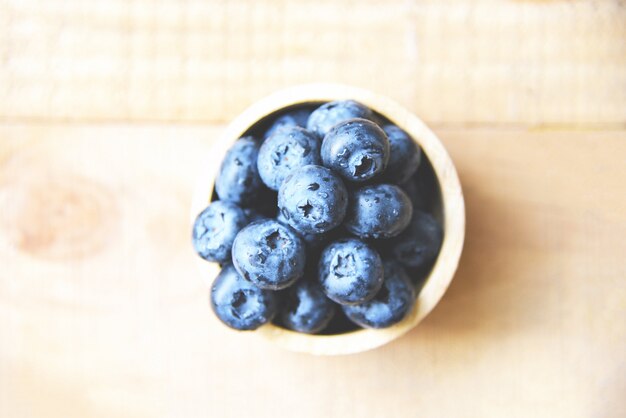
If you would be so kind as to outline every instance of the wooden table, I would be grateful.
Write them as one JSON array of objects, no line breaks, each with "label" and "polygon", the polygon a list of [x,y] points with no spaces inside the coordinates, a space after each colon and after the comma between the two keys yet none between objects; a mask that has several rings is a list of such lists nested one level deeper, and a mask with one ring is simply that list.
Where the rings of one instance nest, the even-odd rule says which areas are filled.
[{"label": "wooden table", "polygon": [[[626,4],[622,1],[387,1],[202,1],[85,1],[0,0],[0,416],[5,417],[334,417],[625,417],[626,411]],[[310,81],[338,81],[369,88],[399,100],[423,118],[441,138],[457,164],[467,201],[467,241],[458,273],[442,302],[416,330],[383,348],[358,355],[327,358],[285,352],[249,335],[238,335],[222,327],[210,313],[203,278],[198,276],[189,242],[189,205],[198,167],[226,122],[255,100],[280,87]]]}]

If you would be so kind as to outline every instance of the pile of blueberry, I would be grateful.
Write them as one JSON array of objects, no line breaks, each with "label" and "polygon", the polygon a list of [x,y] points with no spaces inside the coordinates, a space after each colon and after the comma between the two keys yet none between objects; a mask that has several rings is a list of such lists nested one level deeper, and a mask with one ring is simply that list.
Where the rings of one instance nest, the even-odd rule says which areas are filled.
[{"label": "pile of blueberry", "polygon": [[347,100],[326,103],[314,109],[300,108],[284,112],[265,124],[266,128],[236,141],[227,152],[216,180],[213,202],[198,215],[193,227],[193,244],[197,253],[208,261],[220,263],[222,269],[212,285],[210,301],[215,314],[227,325],[238,330],[252,330],[271,321],[280,326],[304,333],[339,332],[358,327],[384,328],[401,321],[413,307],[420,284],[411,280],[424,276],[438,255],[444,232],[428,210],[421,166],[428,165],[419,147],[407,133],[360,103]]}]

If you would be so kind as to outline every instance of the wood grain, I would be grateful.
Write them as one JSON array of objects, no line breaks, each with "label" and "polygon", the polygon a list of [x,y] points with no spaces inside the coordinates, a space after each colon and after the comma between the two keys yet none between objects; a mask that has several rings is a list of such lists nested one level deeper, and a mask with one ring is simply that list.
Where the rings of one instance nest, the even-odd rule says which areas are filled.
[{"label": "wood grain", "polygon": [[332,81],[364,87],[399,100],[428,123],[454,124],[626,126],[626,3],[622,0],[535,1],[465,0],[388,1],[282,0],[120,0],[90,1],[0,0],[0,119],[11,121],[178,121],[201,122],[229,121],[249,104],[280,87],[309,82]]},{"label": "wood grain", "polygon": [[338,416],[595,417],[623,417],[626,413],[626,324],[625,251],[626,199],[623,192],[626,131],[599,132],[437,129],[459,170],[467,205],[467,241],[458,273],[443,301],[415,331],[381,349],[353,356],[321,358],[285,352],[252,336],[229,332],[210,315],[203,279],[197,275],[188,235],[189,204],[196,170],[222,127],[200,126],[31,125],[3,124],[0,133],[0,417],[203,417],[280,416],[289,410],[302,417]]},{"label": "wood grain", "polygon": [[[626,261],[626,196],[623,191],[626,180],[626,5],[623,0],[533,1],[471,0],[425,1],[239,0],[0,0],[0,417],[20,418],[165,417],[276,417],[291,413],[303,417],[582,417],[626,417]],[[223,130],[222,125],[259,98],[282,86],[319,81],[341,82],[371,89],[401,102],[432,126],[450,151],[463,183],[467,209],[467,240],[458,273],[444,299],[422,324],[404,337],[381,349],[353,356],[320,358],[286,352],[253,336],[235,334],[221,326],[209,311],[204,277],[198,275],[189,241],[188,218],[192,189],[204,157]]]}]

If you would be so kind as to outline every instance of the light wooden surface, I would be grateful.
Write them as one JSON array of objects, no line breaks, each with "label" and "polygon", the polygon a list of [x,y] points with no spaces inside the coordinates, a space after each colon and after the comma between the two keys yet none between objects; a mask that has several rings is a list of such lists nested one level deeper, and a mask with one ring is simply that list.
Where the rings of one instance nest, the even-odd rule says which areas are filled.
[{"label": "light wooden surface", "polygon": [[[626,8],[623,1],[389,1],[193,1],[82,1],[0,0],[0,417],[21,418],[306,416],[311,417],[624,417],[626,385],[626,193]],[[452,154],[463,184],[467,207],[467,238],[460,268],[446,296],[418,328],[379,350],[352,356],[323,358],[285,352],[254,337],[230,333],[209,312],[203,278],[198,276],[189,242],[189,205],[198,167],[226,122],[258,98],[280,86],[309,81],[341,81],[373,89],[402,102],[430,124]]]},{"label": "light wooden surface", "polygon": [[624,0],[530,1],[498,0],[380,0],[339,1],[333,0],[160,0],[0,0],[0,96],[0,116],[21,120],[45,117],[55,120],[127,120],[226,121],[238,114],[246,105],[281,87],[298,83],[325,81],[349,83],[395,97],[429,122],[456,123],[623,125],[626,109],[626,4]]},{"label": "light wooden surface", "polygon": [[626,233],[626,203],[623,192],[626,132],[535,132],[503,130],[438,130],[457,165],[463,182],[468,211],[467,241],[457,277],[439,306],[416,330],[386,347],[359,355],[331,358],[294,354],[223,328],[208,310],[206,289],[195,268],[194,255],[189,246],[188,209],[196,168],[220,127],[10,125],[1,128],[0,204],[2,208],[0,271],[0,415],[10,417],[123,417],[280,416],[280,411],[297,411],[303,417],[327,416],[620,417],[626,413],[625,311],[626,303],[624,244]]}]

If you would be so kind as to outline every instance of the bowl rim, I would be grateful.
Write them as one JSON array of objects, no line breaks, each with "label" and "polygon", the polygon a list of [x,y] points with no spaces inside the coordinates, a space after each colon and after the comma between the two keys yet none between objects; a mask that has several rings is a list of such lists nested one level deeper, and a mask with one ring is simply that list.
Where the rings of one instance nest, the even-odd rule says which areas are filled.
[{"label": "bowl rim", "polygon": [[[415,115],[398,103],[387,97],[361,88],[331,83],[315,83],[294,86],[274,92],[251,105],[231,122],[214,142],[210,153],[201,168],[193,196],[191,210],[191,223],[210,202],[213,191],[213,186],[219,167],[219,162],[233,142],[239,138],[251,127],[263,118],[286,108],[310,103],[352,99],[369,107],[406,131],[419,145],[430,161],[441,191],[444,236],[440,252],[420,292],[412,310],[401,322],[384,329],[363,329],[344,334],[326,335],[309,335],[281,328],[270,323],[259,328],[254,333],[288,350],[319,355],[336,355],[357,353],[376,348],[404,335],[428,315],[440,300],[448,287],[456,271],[463,247],[465,232],[465,210],[462,189],[456,170],[449,155],[438,137]],[[208,286],[219,270],[219,265],[195,257]]]}]

